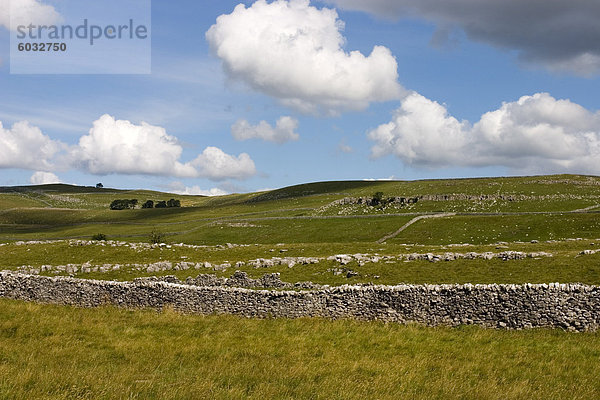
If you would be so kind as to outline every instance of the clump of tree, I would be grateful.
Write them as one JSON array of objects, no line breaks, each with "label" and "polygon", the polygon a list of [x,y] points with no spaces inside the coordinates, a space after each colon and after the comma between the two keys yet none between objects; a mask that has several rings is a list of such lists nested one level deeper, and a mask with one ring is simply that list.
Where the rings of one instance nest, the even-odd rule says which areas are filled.
[{"label": "clump of tree", "polygon": [[167,207],[175,207],[173,208],[181,207],[181,203],[180,200],[172,199],[171,199],[167,201]]},{"label": "clump of tree", "polygon": [[181,203],[180,200],[174,199],[170,199],[167,201],[159,201],[155,202],[151,200],[146,201],[142,206],[142,208],[174,208],[181,207]]},{"label": "clump of tree", "polygon": [[[141,204],[141,209],[162,208],[174,208],[181,207],[181,203],[180,200],[174,199],[170,199],[167,201],[159,201],[155,202],[152,200],[148,200]],[[111,202],[110,207],[111,210],[116,210],[133,209],[137,207],[138,203],[138,199],[133,199],[129,200],[115,200]]]},{"label": "clump of tree", "polygon": [[110,205],[110,209],[112,210],[116,210],[133,209],[137,206],[139,200],[135,199],[125,199],[123,200],[113,200]]}]

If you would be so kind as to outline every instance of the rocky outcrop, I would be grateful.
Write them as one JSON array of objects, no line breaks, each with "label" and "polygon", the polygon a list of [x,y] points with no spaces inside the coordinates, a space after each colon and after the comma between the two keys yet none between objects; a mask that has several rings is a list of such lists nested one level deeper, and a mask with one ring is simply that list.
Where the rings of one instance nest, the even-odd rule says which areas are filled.
[{"label": "rocky outcrop", "polygon": [[383,199],[376,199],[372,197],[346,197],[332,202],[327,206],[346,205],[359,205],[376,206],[381,204],[385,201],[385,204],[396,204],[401,205],[418,203],[419,197],[398,197],[390,197]]},{"label": "rocky outcrop", "polygon": [[560,194],[537,195],[515,194],[478,194],[450,193],[448,194],[429,194],[413,196],[396,196],[386,197],[380,200],[372,197],[346,197],[329,203],[325,208],[333,206],[358,205],[376,206],[381,204],[396,205],[407,205],[416,203],[420,201],[475,201],[479,202],[484,201],[523,201],[566,200],[595,199],[600,199],[600,196],[596,195]]}]

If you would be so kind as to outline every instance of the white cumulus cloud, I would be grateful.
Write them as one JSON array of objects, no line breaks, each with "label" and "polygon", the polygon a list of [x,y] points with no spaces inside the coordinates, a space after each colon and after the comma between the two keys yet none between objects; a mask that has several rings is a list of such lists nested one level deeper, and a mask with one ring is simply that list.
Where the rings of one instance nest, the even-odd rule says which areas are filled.
[{"label": "white cumulus cloud", "polygon": [[212,180],[239,179],[246,179],[256,174],[256,170],[254,162],[247,153],[242,153],[238,156],[230,155],[224,152],[220,148],[209,146],[195,159],[186,165],[192,166],[197,169],[196,177],[204,177]]},{"label": "white cumulus cloud", "polygon": [[359,110],[367,108],[370,102],[391,100],[400,98],[404,90],[397,81],[397,63],[390,50],[382,46],[375,46],[367,57],[358,51],[344,51],[345,39],[341,33],[344,27],[335,10],[310,6],[309,0],[279,0],[269,3],[264,0],[258,0],[249,7],[239,3],[231,14],[220,15],[215,23],[206,33],[206,37],[214,53],[222,60],[225,71],[230,77],[241,80],[254,89],[279,99],[284,104],[309,113],[323,112],[333,114],[346,110]]},{"label": "white cumulus cloud", "polygon": [[53,157],[65,146],[61,142],[53,140],[46,135],[43,134],[39,128],[32,126],[26,121],[16,122],[10,129],[5,129],[0,121],[0,168],[18,168],[34,170],[50,170],[54,169]]},{"label": "white cumulus cloud", "polygon": [[[16,168],[41,171],[53,171],[73,168],[85,172],[97,175],[116,174],[138,174],[194,178],[206,178],[217,181],[229,179],[245,179],[256,174],[256,166],[248,153],[242,153],[237,156],[228,154],[216,147],[209,146],[192,161],[184,162],[180,160],[183,150],[176,137],[167,134],[164,128],[142,122],[138,125],[126,120],[118,120],[106,113],[95,121],[88,134],[80,137],[78,144],[69,146],[42,133],[39,128],[31,125],[26,121],[17,122],[9,129],[4,128],[0,121],[0,168]],[[35,175],[37,179],[41,177],[50,172],[41,172]]]},{"label": "white cumulus cloud", "polygon": [[557,100],[545,92],[521,97],[518,101],[504,103],[499,109],[484,114],[474,126],[467,121],[460,121],[450,115],[445,107],[414,92],[404,100],[389,123],[383,124],[368,133],[368,137],[375,142],[371,155],[376,158],[391,154],[396,156],[409,165],[426,167],[467,166],[506,166],[514,171],[543,173],[558,172],[600,173],[600,112],[592,112],[568,100]]},{"label": "white cumulus cloud", "polygon": [[30,183],[36,185],[46,184],[59,183],[61,182],[59,178],[54,173],[42,171],[36,171],[30,178]]},{"label": "white cumulus cloud", "polygon": [[195,185],[191,186],[187,186],[181,182],[177,181],[173,182],[169,185],[170,190],[175,194],[188,195],[216,196],[221,196],[229,194],[229,192],[220,188],[216,187],[208,189],[203,189],[199,186]]},{"label": "white cumulus cloud", "polygon": [[247,120],[243,119],[239,120],[231,127],[231,131],[234,138],[239,141],[256,138],[281,144],[290,141],[294,141],[299,139],[299,135],[295,131],[298,127],[298,120],[288,116],[282,116],[277,120],[275,128],[264,120],[259,122],[257,125],[251,125]]},{"label": "white cumulus cloud", "polygon": [[393,174],[392,176],[385,178],[364,178],[363,181],[373,182],[374,181],[392,181],[397,179]]},{"label": "white cumulus cloud", "polygon": [[71,155],[75,163],[82,169],[93,174],[108,174],[112,173],[161,175],[172,176],[195,176],[195,170],[191,167],[185,165],[178,161],[182,153],[182,148],[178,143],[176,138],[167,134],[164,128],[147,124],[143,122],[138,126],[126,120],[117,120],[106,113],[94,122],[89,134],[81,137],[77,146],[72,149]]},{"label": "white cumulus cloud", "polygon": [[51,6],[36,0],[0,0],[0,25],[11,30],[11,19],[13,25],[12,29],[16,29],[16,26],[33,24],[42,25],[51,25],[59,22],[63,19],[58,12]]},{"label": "white cumulus cloud", "polygon": [[71,148],[70,153],[71,163],[80,169],[93,174],[140,174],[185,177],[205,177],[213,180],[234,179],[242,179],[253,175],[256,171],[254,164],[249,155],[244,153],[237,156],[230,155],[215,147],[208,147],[193,161],[185,163],[180,161],[183,149],[175,137],[167,134],[164,128],[143,122],[138,125],[126,120],[117,120],[106,113],[95,121],[88,135],[81,137],[78,145]]}]

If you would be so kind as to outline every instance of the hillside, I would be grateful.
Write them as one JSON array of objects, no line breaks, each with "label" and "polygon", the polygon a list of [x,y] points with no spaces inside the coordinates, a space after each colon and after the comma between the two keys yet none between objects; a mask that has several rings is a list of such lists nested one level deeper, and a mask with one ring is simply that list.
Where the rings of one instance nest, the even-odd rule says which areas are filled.
[{"label": "hillside", "polygon": [[[100,265],[128,264],[127,268],[102,272],[95,266],[77,276],[130,280],[138,276],[174,274],[184,280],[192,271],[147,266],[158,261],[210,263],[210,271],[225,277],[240,269],[256,279],[266,272],[281,272],[282,279],[292,282],[307,280],[327,284],[376,281],[388,284],[403,282],[457,283],[544,282],[550,281],[600,283],[600,269],[595,266],[600,256],[594,250],[600,236],[600,177],[555,174],[550,176],[407,181],[348,181],[309,183],[265,192],[212,197],[175,195],[161,192],[86,188],[64,185],[5,188],[0,189],[0,243],[9,243],[0,249],[4,254],[1,267],[38,269],[43,265],[85,264]],[[165,200],[173,197],[181,200],[182,208],[109,210],[108,205],[114,199]],[[287,257],[295,263],[302,257],[316,257],[317,261],[299,268],[277,260],[265,270],[254,268],[251,260]],[[435,261],[449,258],[445,253],[493,253],[492,259],[462,258],[440,264]],[[140,250],[127,243],[148,243],[152,235],[158,241],[182,245]],[[548,253],[548,257],[529,257],[504,263],[502,251],[527,254]],[[79,246],[68,241],[83,240],[84,244],[97,234],[121,243],[106,246],[101,241]],[[48,240],[53,242],[23,246],[16,242]],[[338,254],[360,255],[341,261],[334,258]],[[134,263],[144,263],[142,271]]]},{"label": "hillside", "polygon": [[[85,238],[100,231],[114,239],[143,240],[152,229],[159,229],[169,236],[169,240],[193,244],[323,242],[352,242],[375,241],[416,216],[434,213],[457,213],[452,217],[420,221],[394,240],[415,244],[482,243],[505,241],[596,236],[600,203],[600,178],[588,176],[557,175],[533,177],[406,181],[353,181],[310,183],[266,192],[213,197],[176,195],[151,191],[103,189],[65,185],[51,185],[0,188],[0,241]],[[181,200],[182,209],[165,209],[110,211],[108,206],[112,200],[136,198],[141,203],[146,200],[167,200],[173,197]],[[372,196],[381,191],[383,199],[398,198],[415,199],[414,203],[392,202],[375,206],[357,203]],[[561,218],[560,213],[570,212],[569,218]]]},{"label": "hillside", "polygon": [[[259,292],[237,288],[264,289],[265,305],[293,290],[299,296],[314,296],[309,290],[347,290],[346,283],[367,292],[384,285],[458,283],[490,284],[571,283],[600,284],[600,177],[559,175],[530,177],[370,182],[359,181],[310,183],[264,192],[213,197],[181,196],[161,192],[86,188],[58,185],[0,189],[0,269],[35,275],[80,277],[73,290],[54,290],[43,295],[68,293],[105,302],[105,296],[83,294],[81,282],[108,284],[84,279],[122,281],[141,290],[157,281],[195,285],[203,290],[229,289],[252,296]],[[176,303],[164,305],[161,312],[103,306],[93,309],[0,299],[0,357],[7,362],[0,366],[0,397],[35,398],[91,398],[118,397],[131,390],[148,398],[204,397],[208,392],[219,398],[276,397],[281,392],[292,398],[314,398],[315,392],[329,398],[466,397],[485,398],[565,398],[598,398],[599,389],[595,369],[599,353],[597,331],[574,334],[555,329],[495,330],[476,327],[432,328],[375,321],[271,318],[260,319],[223,315],[186,316],[173,311]],[[114,199],[165,200],[173,197],[181,200],[182,208],[109,210],[108,205]],[[434,290],[424,309],[448,293]],[[210,298],[207,304],[221,304],[223,298]],[[524,296],[530,296],[530,285],[522,285]],[[22,289],[29,301],[32,286]],[[109,240],[91,240],[100,233]],[[393,307],[412,309],[403,302]],[[147,293],[152,302],[161,296]],[[182,296],[182,305],[194,296]],[[496,297],[504,303],[504,292]]]}]

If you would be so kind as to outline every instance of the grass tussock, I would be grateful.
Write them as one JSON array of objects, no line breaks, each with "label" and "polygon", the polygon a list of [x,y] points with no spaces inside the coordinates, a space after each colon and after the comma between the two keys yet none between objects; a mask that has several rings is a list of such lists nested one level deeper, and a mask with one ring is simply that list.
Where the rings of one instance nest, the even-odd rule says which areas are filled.
[{"label": "grass tussock", "polygon": [[468,398],[491,399],[588,399],[600,397],[600,384],[597,379],[600,344],[597,333],[574,334],[555,330],[501,331],[467,327],[452,329],[352,321],[331,321],[316,319],[285,320],[279,319],[256,320],[230,316],[186,316],[167,310],[161,313],[110,308],[82,309],[0,300],[0,399],[196,399],[207,398],[230,399],[327,399]]}]

